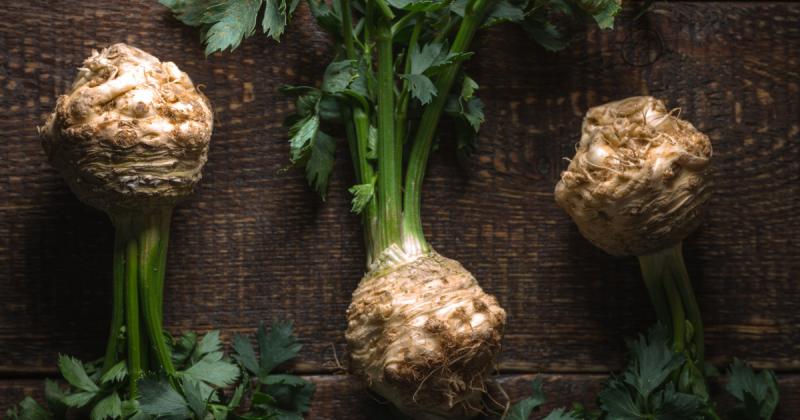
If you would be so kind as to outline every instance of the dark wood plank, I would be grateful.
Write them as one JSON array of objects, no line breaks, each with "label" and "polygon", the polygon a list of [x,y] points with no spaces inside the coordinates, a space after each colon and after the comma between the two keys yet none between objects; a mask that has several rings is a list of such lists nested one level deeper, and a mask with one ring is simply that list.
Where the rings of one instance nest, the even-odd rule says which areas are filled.
[{"label": "dark wood plank", "polygon": [[[386,403],[367,392],[363,385],[351,376],[341,375],[314,375],[307,377],[317,385],[317,389],[310,413],[306,417],[310,419],[335,419],[360,420],[387,418],[387,408]],[[601,375],[541,375],[547,402],[534,418],[541,418],[552,410],[562,407],[570,407],[574,403],[579,402],[589,407],[596,407],[594,400],[597,393],[602,387],[605,377]],[[800,411],[800,374],[780,375],[781,400],[773,420],[793,420]],[[0,413],[4,413],[7,409],[27,395],[42,401],[43,386],[41,380],[25,380],[12,383],[6,381],[0,382]],[[497,381],[512,402],[516,402],[530,394],[531,384],[536,375],[529,374],[501,375]],[[733,402],[729,399],[721,398],[719,408],[722,413]],[[714,383],[715,394],[723,394],[720,383]],[[487,418],[498,418],[496,414]]]},{"label": "dark wood plank", "polygon": [[[461,260],[508,309],[509,320],[501,366],[505,371],[602,372],[622,366],[623,338],[641,330],[653,320],[634,259],[611,259],[582,239],[566,215],[553,202],[551,191],[577,139],[581,114],[590,106],[622,96],[645,93],[663,97],[714,139],[718,186],[704,227],[686,242],[686,255],[708,325],[708,353],[716,363],[737,355],[763,367],[800,370],[800,290],[794,282],[800,277],[800,140],[800,5],[789,3],[659,3],[641,20],[631,24],[629,14],[618,29],[608,32],[589,31],[565,54],[546,54],[513,28],[493,29],[479,39],[480,50],[467,69],[480,84],[488,118],[476,153],[462,171],[447,140],[431,164],[423,206],[429,240],[445,255]],[[300,370],[311,373],[333,370],[333,349],[343,358],[346,306],[364,268],[358,219],[348,214],[351,171],[342,143],[329,197],[324,204],[307,188],[301,172],[280,172],[287,164],[287,143],[281,122],[292,106],[276,89],[283,84],[316,83],[329,55],[328,44],[303,8],[280,45],[257,36],[234,52],[204,58],[195,32],[178,24],[156,1],[113,2],[72,0],[57,2],[12,2],[0,8],[0,303],[0,375],[52,371],[59,351],[87,358],[99,356],[107,328],[112,231],[104,215],[77,202],[47,163],[37,140],[35,126],[42,123],[90,50],[120,41],[132,43],[178,65],[204,86],[217,111],[216,128],[205,178],[195,197],[176,210],[169,259],[166,320],[168,328],[252,332],[260,319],[294,319],[305,346]]]}]

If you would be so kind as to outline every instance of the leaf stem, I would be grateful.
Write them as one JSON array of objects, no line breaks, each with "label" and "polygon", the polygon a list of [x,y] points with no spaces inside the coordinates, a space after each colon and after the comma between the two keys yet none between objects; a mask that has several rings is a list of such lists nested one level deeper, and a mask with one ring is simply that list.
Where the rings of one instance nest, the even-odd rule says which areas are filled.
[{"label": "leaf stem", "polygon": [[686,331],[685,333],[686,316],[681,298],[673,279],[669,272],[665,272],[666,275],[662,283],[671,309],[672,319],[673,345],[675,352],[680,353],[684,351]]},{"label": "leaf stem", "polygon": [[672,330],[672,320],[670,307],[666,297],[664,288],[661,284],[664,276],[664,262],[662,258],[658,258],[652,255],[639,256],[641,272],[652,304],[656,312],[658,321],[666,327]]},{"label": "leaf stem", "polygon": [[[407,134],[408,126],[407,118],[409,102],[409,85],[408,81],[404,79],[402,83],[401,94],[397,106],[396,129],[397,130],[396,137],[398,142],[405,143]],[[407,74],[411,72],[412,57],[411,56],[411,49],[417,46],[418,41],[422,28],[423,19],[418,19],[415,24],[411,34],[409,42],[405,52],[405,62],[403,71]],[[415,16],[415,13],[410,13],[404,17],[411,16]]]},{"label": "leaf stem", "polygon": [[[460,64],[454,64],[442,72],[436,83],[437,94],[431,103],[427,105],[423,112],[410,154],[405,182],[405,192],[403,209],[404,247],[407,253],[427,252],[430,248],[425,240],[422,227],[420,211],[421,201],[421,188],[434,136],[450,90],[460,69]],[[494,4],[492,0],[474,0],[468,6],[455,38],[450,48],[450,53],[461,53],[466,51],[480,26],[490,5]]]},{"label": "leaf stem", "polygon": [[128,235],[125,242],[125,247],[126,251],[125,256],[126,273],[125,284],[125,299],[126,324],[128,355],[127,353],[130,388],[130,398],[135,399],[137,395],[137,381],[142,377],[142,370],[143,356],[141,352],[141,335],[139,320],[138,277],[138,249],[137,240],[135,235]]},{"label": "leaf stem", "polygon": [[119,338],[121,329],[125,321],[125,276],[126,274],[125,257],[129,226],[129,221],[112,217],[112,221],[115,226],[115,235],[113,259],[112,290],[112,313],[108,341],[104,358],[102,372],[106,372],[119,361]]},{"label": "leaf stem", "polygon": [[704,330],[702,318],[700,310],[682,255],[682,242],[670,249],[671,257],[669,261],[670,268],[673,272],[673,278],[675,278],[677,287],[681,295],[686,312],[693,329],[693,342],[695,347],[697,366],[704,373]]},{"label": "leaf stem", "polygon": [[154,352],[159,366],[171,379],[176,372],[171,360],[171,353],[166,344],[163,332],[162,317],[162,304],[161,297],[164,278],[162,252],[166,250],[168,236],[169,222],[172,212],[171,208],[156,210],[138,217],[135,223],[139,228],[138,234],[139,238],[138,245],[139,266],[138,275],[142,310],[146,327],[147,336]]},{"label": "leaf stem", "polygon": [[391,244],[399,244],[401,239],[402,203],[402,197],[400,189],[402,178],[401,166],[403,160],[401,143],[395,139],[394,67],[392,49],[392,37],[390,24],[389,20],[378,18],[375,27],[375,37],[378,56],[377,73],[377,115],[377,125],[378,135],[377,142],[378,164],[377,194],[379,214],[378,213],[379,245],[380,250],[388,248]]}]

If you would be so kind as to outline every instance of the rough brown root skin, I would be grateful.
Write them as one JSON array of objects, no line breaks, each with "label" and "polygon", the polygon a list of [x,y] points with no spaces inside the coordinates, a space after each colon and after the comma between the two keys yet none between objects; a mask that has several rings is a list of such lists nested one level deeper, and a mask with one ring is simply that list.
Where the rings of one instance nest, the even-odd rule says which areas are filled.
[{"label": "rough brown root skin", "polygon": [[376,275],[366,274],[354,294],[348,313],[348,328],[346,334],[351,360],[351,370],[366,381],[370,388],[386,398],[402,411],[416,419],[471,418],[482,412],[482,400],[486,390],[485,382],[493,370],[495,357],[499,352],[506,316],[496,299],[482,290],[473,276],[456,261],[431,252],[391,270],[383,270]]},{"label": "rough brown root skin", "polygon": [[557,203],[569,213],[583,235],[595,245],[612,255],[644,255],[673,246],[681,241],[699,225],[703,206],[709,197],[712,187],[710,159],[712,155],[710,139],[689,123],[676,117],[661,101],[651,97],[643,96],[629,98],[591,108],[584,119],[580,144],[573,159],[554,190]]},{"label": "rough brown root skin", "polygon": [[171,206],[190,194],[201,177],[201,170],[206,160],[213,123],[213,116],[209,100],[194,86],[188,75],[171,62],[163,62],[142,50],[120,43],[94,53],[85,60],[70,91],[58,98],[55,111],[40,130],[43,145],[52,164],[61,172],[70,188],[84,202],[106,211]]}]

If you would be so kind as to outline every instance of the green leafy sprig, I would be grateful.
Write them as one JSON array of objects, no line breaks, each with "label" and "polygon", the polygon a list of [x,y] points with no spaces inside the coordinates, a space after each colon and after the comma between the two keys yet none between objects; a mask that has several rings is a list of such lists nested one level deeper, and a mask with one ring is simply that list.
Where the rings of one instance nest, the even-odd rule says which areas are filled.
[{"label": "green leafy sprig", "polygon": [[[548,415],[545,420],[563,419],[576,420],[696,420],[721,419],[716,413],[714,404],[705,390],[703,378],[689,375],[691,362],[683,353],[674,353],[668,329],[658,324],[647,333],[629,342],[630,356],[629,362],[622,374],[611,376],[597,397],[599,411],[590,411],[577,404],[570,410],[561,408]],[[778,384],[774,373],[768,370],[757,373],[739,360],[735,360],[729,371],[729,382],[725,388],[734,398],[736,402],[726,417],[731,420],[771,420],[778,402]],[[509,420],[526,420],[545,401],[540,379],[535,379],[531,396],[513,405],[505,418]]]},{"label": "green leafy sprig", "polygon": [[[200,338],[193,331],[176,338],[168,337],[172,358],[178,374],[171,379],[159,373],[149,373],[138,381],[138,398],[126,400],[128,371],[123,360],[101,375],[102,360],[86,363],[69,356],[60,356],[58,364],[61,373],[68,386],[62,387],[52,379],[45,382],[46,408],[27,396],[19,405],[8,410],[7,417],[12,420],[51,420],[77,417],[87,417],[92,420],[115,419],[141,420],[154,419],[185,419],[208,420],[243,419],[252,420],[280,419],[287,420],[299,419],[307,412],[315,390],[314,384],[298,376],[274,372],[275,368],[297,357],[302,347],[292,333],[292,323],[277,322],[269,330],[262,324],[257,331],[258,354],[250,342],[250,338],[239,335],[234,336],[232,359],[225,355],[218,331],[212,331]],[[249,410],[243,413],[242,403],[248,396],[251,402]]]}]

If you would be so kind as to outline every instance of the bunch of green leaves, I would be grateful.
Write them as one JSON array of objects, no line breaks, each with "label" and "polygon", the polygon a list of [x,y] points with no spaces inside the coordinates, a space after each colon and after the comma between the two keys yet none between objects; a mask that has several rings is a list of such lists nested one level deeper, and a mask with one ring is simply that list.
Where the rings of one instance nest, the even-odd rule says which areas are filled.
[{"label": "bunch of green leaves", "polygon": [[[296,357],[301,347],[293,336],[291,323],[275,323],[269,332],[261,324],[256,338],[260,349],[260,358],[256,356],[248,338],[237,335],[234,340],[234,362],[224,355],[218,331],[213,331],[200,338],[195,333],[189,332],[176,339],[169,337],[173,361],[178,371],[176,377],[168,378],[159,373],[150,373],[137,382],[139,394],[137,400],[125,399],[128,374],[125,361],[121,361],[104,373],[101,372],[102,361],[85,363],[68,356],[59,356],[59,369],[68,386],[62,387],[50,379],[45,382],[45,408],[29,397],[7,412],[7,418],[25,420],[46,420],[70,418],[146,420],[159,418],[208,420],[241,419],[300,419],[307,410],[314,391],[314,385],[296,375],[270,374],[277,365]],[[253,400],[249,413],[235,414],[246,394]],[[229,396],[225,390],[236,384]],[[257,381],[251,381],[249,374],[256,375]]]},{"label": "bunch of green leaves", "polygon": [[729,370],[730,382],[726,385],[726,389],[737,401],[728,414],[731,420],[770,419],[774,413],[779,400],[779,393],[777,379],[772,371],[766,370],[756,373],[746,364],[736,358]]},{"label": "bunch of green leaves", "polygon": [[552,51],[558,51],[567,47],[577,32],[585,26],[585,21],[590,20],[595,22],[600,29],[609,29],[613,27],[615,17],[621,10],[621,0],[504,0],[495,12],[497,20],[516,22],[529,36],[546,49]]},{"label": "bunch of green leaves", "polygon": [[259,327],[257,335],[258,354],[248,338],[238,335],[234,339],[233,344],[234,352],[233,357],[243,369],[245,379],[244,382],[252,385],[251,394],[252,404],[249,412],[236,418],[251,420],[263,420],[270,419],[289,420],[302,419],[302,414],[308,411],[315,389],[314,384],[298,376],[287,374],[273,373],[276,367],[296,357],[302,347],[292,333],[292,323],[275,323],[268,332],[263,324]]},{"label": "bunch of green leaves", "polygon": [[105,373],[101,374],[102,361],[84,363],[70,356],[60,355],[58,359],[59,370],[69,386],[64,389],[56,382],[49,379],[45,381],[45,393],[46,409],[30,397],[26,397],[18,406],[10,409],[7,413],[7,417],[11,419],[32,420],[61,419],[66,417],[68,411],[77,412],[93,420],[108,418],[120,418],[124,412],[131,414],[136,411],[136,404],[129,401],[123,401],[122,397],[128,373],[124,362],[119,363]]},{"label": "bunch of green leaves", "polygon": [[[518,402],[511,406],[504,416],[502,420],[528,420],[532,414],[539,410],[546,400],[542,387],[542,380],[539,378],[535,378],[532,383],[532,390],[531,395]],[[563,408],[556,409],[547,415],[543,420],[579,420],[583,418],[581,415],[584,411],[581,406],[576,406],[571,412]]]},{"label": "bunch of green leaves", "polygon": [[239,46],[244,38],[255,34],[258,17],[261,16],[261,31],[274,39],[279,40],[300,0],[160,0],[160,3],[170,8],[178,19],[187,25],[201,28],[203,40],[206,44],[206,55],[229,48],[233,50]]},{"label": "bunch of green leaves", "polygon": [[[324,199],[333,167],[337,137],[352,116],[352,107],[359,107],[367,113],[371,143],[376,129],[377,86],[374,67],[374,45],[368,34],[367,1],[350,0],[354,20],[349,28],[344,22],[341,0],[328,3],[317,0],[307,0],[309,8],[320,27],[327,31],[335,42],[336,54],[324,74],[321,87],[287,87],[284,91],[297,97],[296,114],[288,119],[292,163],[305,169],[308,182]],[[392,29],[396,52],[395,80],[400,141],[409,146],[423,108],[439,95],[447,95],[445,114],[452,119],[459,157],[464,158],[475,149],[477,134],[484,119],[483,104],[477,96],[478,83],[461,71],[450,92],[437,92],[437,78],[450,67],[459,65],[471,56],[471,52],[450,52],[450,44],[458,23],[464,18],[471,0],[387,0],[387,6],[395,16]],[[242,40],[254,34],[260,15],[262,32],[278,41],[299,0],[161,0],[184,24],[202,28],[207,54],[237,47]],[[567,22],[581,22],[587,18],[594,20],[602,29],[610,28],[620,7],[620,0],[490,0],[491,6],[483,21],[484,27],[506,22],[518,23],[540,44],[551,51],[564,48],[568,41]],[[375,180],[360,176],[353,188],[353,211],[359,214],[375,195]],[[348,51],[346,38],[352,39],[354,47]],[[367,161],[375,165],[375,155],[367,155]],[[414,27],[418,24],[422,28],[416,36]]]},{"label": "bunch of green leaves", "polygon": [[[692,363],[684,353],[678,353],[673,350],[667,329],[658,325],[636,339],[629,342],[630,360],[623,374],[610,377],[597,399],[599,411],[590,411],[580,405],[575,405],[571,410],[559,409],[547,416],[545,420],[690,420],[719,419],[703,384],[692,383],[700,380],[689,373],[693,370],[687,366]],[[757,374],[745,364],[736,360],[729,371],[730,381],[726,388],[736,401],[728,416],[732,420],[770,420],[778,403],[778,387],[776,378],[771,371],[763,371]],[[544,402],[540,381],[535,381],[533,395],[513,405],[506,418],[516,420],[528,419],[533,411]]]}]

